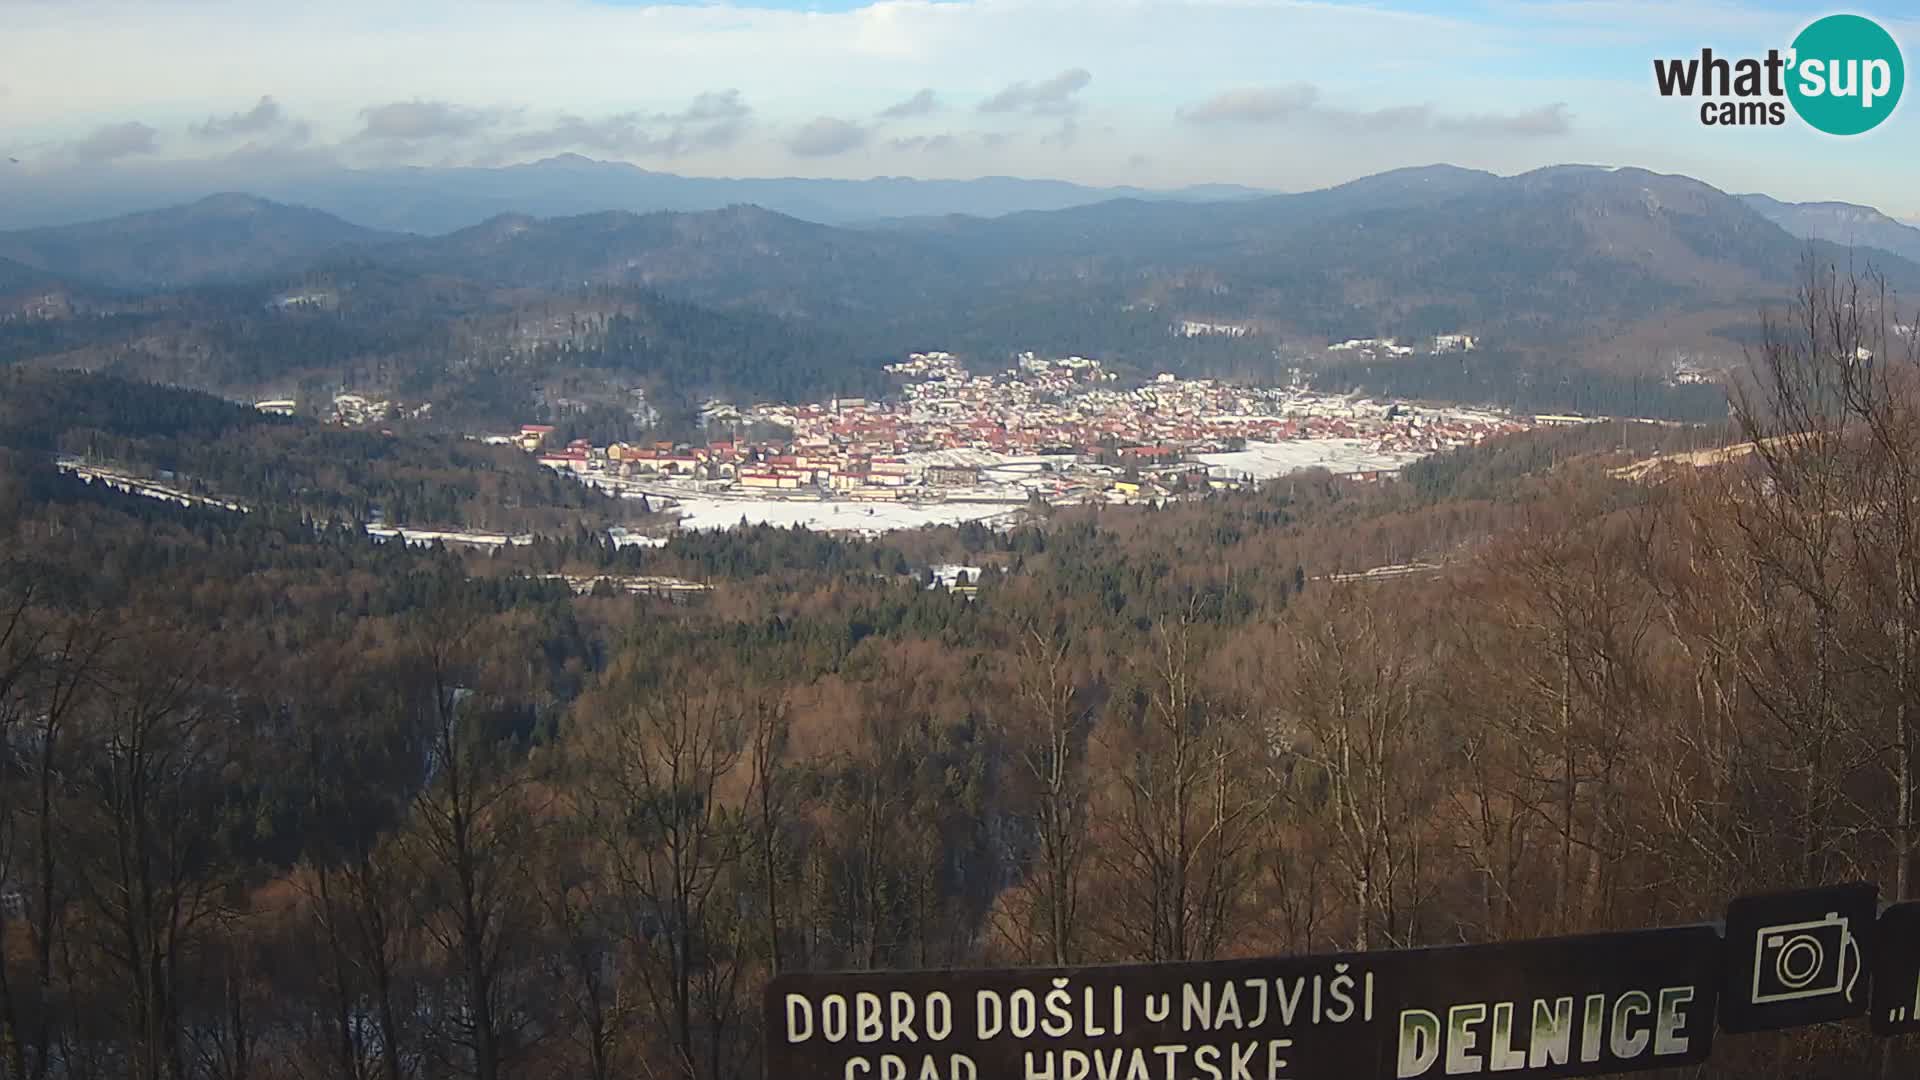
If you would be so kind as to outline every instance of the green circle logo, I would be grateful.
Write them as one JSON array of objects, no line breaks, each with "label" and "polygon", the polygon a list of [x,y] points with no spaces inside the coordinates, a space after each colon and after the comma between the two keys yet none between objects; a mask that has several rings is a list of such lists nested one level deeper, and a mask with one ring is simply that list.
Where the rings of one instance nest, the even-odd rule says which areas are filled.
[{"label": "green circle logo", "polygon": [[1898,44],[1886,30],[1870,19],[1855,15],[1843,14],[1824,17],[1807,26],[1794,40],[1787,94],[1798,116],[1815,128],[1831,135],[1857,135],[1875,128],[1893,113],[1904,87],[1904,63]]}]

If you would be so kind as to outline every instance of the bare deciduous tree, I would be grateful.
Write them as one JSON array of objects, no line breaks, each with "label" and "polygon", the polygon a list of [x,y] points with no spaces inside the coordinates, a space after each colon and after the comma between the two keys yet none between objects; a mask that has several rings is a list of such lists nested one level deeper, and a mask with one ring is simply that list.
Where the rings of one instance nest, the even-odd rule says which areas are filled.
[{"label": "bare deciduous tree", "polygon": [[1097,809],[1098,861],[1116,900],[1105,934],[1126,954],[1148,963],[1217,957],[1234,930],[1254,867],[1253,855],[1261,818],[1276,796],[1251,783],[1264,750],[1247,715],[1211,698],[1201,673],[1195,611],[1157,623],[1149,647],[1148,674],[1131,709],[1120,701],[1096,741],[1108,759],[1109,783]]},{"label": "bare deciduous tree", "polygon": [[733,902],[723,888],[736,872],[747,839],[741,809],[724,796],[747,747],[747,715],[737,688],[723,683],[713,670],[691,663],[627,683],[631,697],[617,704],[582,740],[583,807],[622,912],[638,980],[656,1022],[665,1032],[674,1074],[687,1078],[714,1077],[725,1054],[726,1025],[738,1018],[742,958],[726,908]]},{"label": "bare deciduous tree", "polygon": [[1022,770],[1034,848],[1026,870],[1028,899],[1024,936],[1041,944],[1041,952],[1051,964],[1062,966],[1078,962],[1087,839],[1088,793],[1084,752],[1092,716],[1088,695],[1073,670],[1073,639],[1064,632],[1052,638],[1029,624],[1021,641],[1014,667],[1012,698],[1000,726],[1007,749]]},{"label": "bare deciduous tree", "polygon": [[1430,771],[1423,763],[1434,743],[1414,655],[1395,638],[1380,612],[1354,586],[1336,586],[1291,613],[1287,651],[1276,675],[1282,682],[1277,734],[1309,769],[1285,788],[1298,814],[1323,825],[1329,836],[1328,849],[1353,904],[1353,948],[1365,950],[1380,942],[1402,946],[1412,943],[1403,905],[1414,894],[1412,876],[1424,838],[1423,816],[1431,800]]}]

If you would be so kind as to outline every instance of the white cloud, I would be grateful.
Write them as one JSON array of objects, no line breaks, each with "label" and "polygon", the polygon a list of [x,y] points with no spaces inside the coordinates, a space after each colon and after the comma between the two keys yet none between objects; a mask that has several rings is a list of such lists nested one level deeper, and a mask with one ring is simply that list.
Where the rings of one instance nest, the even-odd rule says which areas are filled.
[{"label": "white cloud", "polygon": [[1180,110],[1181,118],[1193,124],[1218,124],[1237,123],[1260,124],[1281,122],[1305,113],[1315,107],[1319,94],[1315,87],[1305,82],[1273,87],[1245,87],[1223,91],[1197,104]]},{"label": "white cloud", "polygon": [[[1431,18],[1262,0],[1145,0],[1111,8],[1084,0],[890,0],[840,13],[780,11],[718,5],[628,6],[561,0],[510,3],[503,0],[339,0],[322,8],[271,0],[245,4],[234,0],[78,0],[70,5],[9,6],[9,86],[36,88],[8,98],[8,114],[71,115],[143,108],[190,108],[199,116],[233,109],[238,86],[272,86],[277,100],[319,123],[349,127],[368,101],[520,102],[585,116],[659,110],[707,86],[736,86],[752,101],[791,100],[806,114],[869,115],[899,97],[869,87],[923,86],[937,71],[940,97],[980,101],[1023,82],[1043,96],[1072,58],[1059,54],[1065,42],[1095,70],[1102,55],[1123,62],[1134,93],[1272,67],[1274,37],[1320,36],[1330,50],[1365,42],[1359,55],[1414,62],[1447,45]],[[1163,43],[1189,34],[1216,43],[1209,50],[1168,50]]]},{"label": "white cloud", "polygon": [[724,124],[744,120],[752,110],[743,100],[739,89],[726,89],[698,93],[686,108],[676,113],[670,113],[660,116],[659,120],[677,124]]},{"label": "white cloud", "polygon": [[1018,81],[1004,87],[979,105],[980,112],[1028,112],[1038,115],[1056,115],[1078,111],[1081,103],[1074,97],[1092,81],[1092,75],[1085,68],[1070,68],[1050,78],[1036,82]]},{"label": "white cloud", "polygon": [[[1643,108],[1651,56],[1724,38],[1728,46],[1773,38],[1796,18],[1741,8],[1733,0],[1490,0],[1457,12],[1395,9],[1417,0],[885,0],[844,12],[769,9],[739,3],[621,4],[588,0],[7,0],[0,149],[39,161],[103,127],[135,122],[178,136],[220,117],[223,123],[255,109],[261,92],[290,118],[280,130],[236,136],[280,144],[298,122],[312,129],[309,150],[341,146],[370,126],[388,130],[440,133],[364,139],[353,151],[386,161],[511,159],[565,149],[632,159],[672,159],[674,171],[751,176],[795,168],[795,130],[817,117],[885,119],[887,138],[869,137],[861,151],[807,157],[812,175],[855,175],[891,163],[950,174],[1019,173],[1099,183],[1125,179],[1129,153],[1150,153],[1167,183],[1230,181],[1291,189],[1337,182],[1360,172],[1443,159],[1506,172],[1571,159],[1622,160],[1676,172],[1707,162],[1745,176],[1738,185],[1909,206],[1899,146],[1909,147],[1920,112],[1903,109],[1885,138],[1847,145],[1845,160],[1783,153],[1738,136],[1703,147],[1693,118]],[[1312,123],[1295,123],[1284,140],[1221,137],[1235,127],[1178,123],[1176,109],[1191,110],[1236,88],[1314,85],[1319,93]],[[880,116],[919,100],[973,113],[997,128],[994,138],[914,127],[916,116]],[[390,114],[384,129],[361,110],[402,103],[436,103],[483,113],[434,118]],[[161,135],[116,160],[201,151]],[[726,98],[688,104],[717,86],[755,104],[751,116],[727,116]],[[1552,132],[1578,119],[1564,138],[1487,138]],[[1061,118],[1078,117],[1077,138],[1063,146]],[[1557,57],[1578,57],[1578,79],[1556,68]],[[1914,20],[1888,21],[1913,42]],[[979,114],[981,104],[1003,102],[1007,111]]]},{"label": "white cloud", "polygon": [[210,117],[204,122],[193,126],[191,130],[197,137],[214,139],[245,135],[258,135],[274,130],[289,120],[283,110],[270,94],[261,97],[252,108],[243,112],[233,112],[224,117]]},{"label": "white cloud", "polygon": [[909,97],[880,110],[877,114],[882,119],[898,119],[928,115],[939,110],[941,105],[934,90],[930,88],[924,88]]},{"label": "white cloud", "polygon": [[1288,124],[1305,119],[1346,133],[1377,134],[1433,132],[1471,136],[1539,137],[1566,134],[1572,126],[1567,104],[1560,102],[1515,112],[1452,113],[1429,104],[1400,105],[1371,109],[1351,109],[1325,104],[1319,88],[1305,82],[1276,87],[1255,87],[1227,90],[1179,111],[1180,120],[1196,126],[1261,125]]},{"label": "white cloud", "polygon": [[412,100],[365,107],[360,113],[365,125],[355,138],[367,140],[413,142],[435,139],[469,137],[497,125],[508,115],[505,109],[472,107],[441,101]]},{"label": "white cloud", "polygon": [[889,147],[896,151],[930,153],[946,151],[954,148],[959,142],[952,133],[941,133],[929,136],[904,136],[892,138],[888,142]]},{"label": "white cloud", "polygon": [[804,125],[786,143],[788,150],[796,156],[811,157],[824,157],[837,155],[856,149],[865,144],[869,133],[865,128],[840,118],[822,116]]},{"label": "white cloud", "polygon": [[730,147],[742,138],[752,111],[737,89],[699,92],[684,109],[650,114],[630,111],[594,119],[564,113],[549,124],[514,131],[493,143],[480,159],[494,160],[566,150],[594,152],[617,157],[677,157],[687,154]]},{"label": "white cloud", "polygon": [[64,147],[65,156],[80,164],[99,164],[129,157],[151,155],[158,149],[157,130],[136,120],[119,123],[102,125],[83,137],[72,141]]}]

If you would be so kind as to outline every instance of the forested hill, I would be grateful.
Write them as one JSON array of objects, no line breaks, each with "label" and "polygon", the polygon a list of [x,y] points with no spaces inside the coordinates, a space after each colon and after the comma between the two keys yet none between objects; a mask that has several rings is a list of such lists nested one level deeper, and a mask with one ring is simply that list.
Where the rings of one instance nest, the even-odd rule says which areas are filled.
[{"label": "forested hill", "polygon": [[42,373],[23,369],[0,370],[0,445],[50,453],[59,449],[62,437],[71,431],[95,431],[132,439],[183,439],[212,443],[249,428],[300,427],[297,421],[192,390],[81,372]]},{"label": "forested hill", "polygon": [[52,275],[28,265],[0,256],[0,298],[7,295],[54,284],[57,279]]},{"label": "forested hill", "polygon": [[[308,211],[229,196],[184,208],[72,227],[0,235],[0,256],[82,279],[89,273],[153,286],[301,262],[345,248],[386,265],[525,288],[568,291],[586,284],[646,285],[707,306],[740,306],[891,332],[956,309],[1005,306],[1028,289],[1111,313],[1148,305],[1165,318],[1211,315],[1249,319],[1271,331],[1334,336],[1452,331],[1462,326],[1531,343],[1623,330],[1652,316],[1752,305],[1789,292],[1797,261],[1809,250],[1832,257],[1840,248],[1788,232],[1750,204],[1693,179],[1631,169],[1562,165],[1508,178],[1438,165],[1395,171],[1312,192],[1217,202],[1125,200],[997,217],[908,218],[874,230],[827,227],[745,205],[694,213],[609,211],[546,219],[509,214],[445,235],[394,239]],[[1895,286],[1920,289],[1920,266],[1892,254],[1875,254]],[[199,265],[217,247],[221,260]]]},{"label": "forested hill", "polygon": [[247,195],[230,193],[211,196],[188,205],[74,225],[0,232],[0,258],[55,275],[118,287],[167,288],[202,282],[247,279],[271,272],[293,260],[345,248],[366,246],[393,239],[398,235],[362,228],[320,211],[270,202]]},{"label": "forested hill", "polygon": [[[1632,169],[1558,167],[1507,179],[1456,169],[1415,169],[1306,194],[1202,205],[1124,202],[990,219],[949,219],[859,231],[831,229],[748,207],[701,213],[606,214],[541,221],[508,216],[458,233],[397,244],[376,257],[485,279],[547,288],[576,281],[648,284],[711,306],[750,306],[806,317],[889,327],[945,327],[947,312],[1015,306],[1022,297],[1042,293],[1053,307],[1088,307],[1112,317],[1143,307],[1165,320],[1204,313],[1316,338],[1429,334],[1467,327],[1528,344],[1580,340],[1630,327],[1654,315],[1723,308],[1749,311],[1771,296],[1787,296],[1808,244],[1733,197],[1693,180]],[[1920,286],[1920,266],[1887,255],[1884,269],[1900,286]],[[1032,343],[1052,347],[1056,326],[1036,318]]]},{"label": "forested hill", "polygon": [[431,401],[441,426],[474,430],[545,419],[564,420],[541,401],[564,396],[615,407],[599,413],[601,428],[618,424],[633,387],[647,388],[662,408],[684,410],[707,395],[792,399],[880,393],[887,385],[881,367],[896,357],[873,340],[842,332],[835,324],[790,320],[751,308],[715,311],[641,287],[604,287],[556,293],[484,285],[468,279],[409,271],[357,260],[327,260],[300,272],[244,284],[209,285],[129,299],[76,290],[73,303],[48,316],[25,311],[0,321],[0,361],[47,368],[79,368],[212,389],[251,400],[290,396],[321,403],[345,387],[417,403]]},{"label": "forested hill", "polygon": [[[1753,308],[1769,297],[1786,297],[1810,242],[1823,258],[1840,249],[1791,235],[1743,202],[1698,181],[1637,170],[1566,166],[1505,178],[1451,169],[1405,170],[1318,192],[1198,205],[1126,201],[994,219],[950,219],[857,231],[823,227],[743,206],[706,214],[597,215],[547,220],[504,218],[453,235],[404,243],[380,256],[500,281],[547,287],[579,281],[651,284],[709,305],[741,304],[810,318],[857,319],[897,327],[947,324],[941,312],[1006,307],[1035,292],[1062,308],[1090,307],[1112,315],[1147,306],[1158,318],[1206,314],[1250,321],[1278,332],[1323,338],[1444,333],[1466,325],[1520,343],[1568,342],[1614,333],[1660,313]],[[1920,266],[1888,254],[1880,262],[1897,286],[1920,290]],[[1039,319],[1032,333],[1045,345],[1053,324]]]},{"label": "forested hill", "polygon": [[1920,261],[1920,227],[1896,220],[1875,208],[1842,202],[1788,203],[1757,194],[1746,194],[1738,197],[1768,218],[1796,235],[1828,241],[1841,245],[1892,253],[1910,261]]},{"label": "forested hill", "polygon": [[[1352,484],[1319,472],[1173,506],[1078,508],[1007,533],[971,526],[858,542],[763,528],[617,550],[587,531],[492,555],[410,549],[285,516],[217,514],[101,492],[53,473],[42,454],[0,449],[0,705],[28,748],[0,779],[0,827],[20,856],[10,926],[49,947],[12,953],[0,992],[27,1060],[179,1062],[178,1080],[230,1080],[237,1059],[255,1076],[388,1075],[427,1060],[524,1080],[671,1074],[738,1080],[762,1075],[763,992],[774,972],[1189,961],[1490,942],[1712,920],[1734,895],[1834,880],[1897,881],[1915,853],[1903,814],[1901,669],[1920,611],[1891,581],[1914,506],[1874,496],[1912,476],[1913,409],[1850,392],[1889,441],[1803,440],[1742,468],[1629,483],[1614,466],[1728,434],[1624,423],[1534,432],[1433,460],[1395,484]],[[1718,1041],[1703,1080],[1853,1080],[1914,1049],[1843,1024]],[[245,425],[230,407],[186,398],[160,402],[150,440],[214,431],[241,442],[305,424]],[[653,573],[693,578],[711,589],[681,601],[622,595],[618,582]],[[1839,520],[1856,524],[1813,555],[1772,521]],[[970,596],[924,583],[933,561],[981,568]],[[1430,568],[1383,581],[1340,578],[1386,562]],[[600,578],[584,596],[542,574]]]},{"label": "forested hill", "polygon": [[374,257],[425,271],[445,271],[504,284],[562,290],[587,285],[637,285],[658,288],[708,306],[747,306],[777,314],[822,320],[859,317],[871,321],[958,297],[990,276],[974,265],[956,265],[909,238],[880,231],[853,230],[813,224],[749,205],[699,213],[601,213],[546,220],[507,215],[445,236],[408,241],[384,248]]},{"label": "forested hill", "polygon": [[[1644,320],[1726,310],[1729,322],[1750,319],[1755,306],[1787,296],[1806,256],[1848,263],[1845,248],[1790,234],[1741,201],[1693,179],[1638,170],[1566,166],[1505,178],[1456,170],[1406,170],[1319,192],[1191,207],[1123,202],[997,219],[900,226],[964,259],[1002,253],[1027,276],[1127,283],[1130,298],[1173,312],[1233,319],[1331,340],[1394,334],[1407,338],[1473,325],[1505,343],[1573,345],[1598,339],[1623,339]],[[1856,263],[1873,263],[1908,295],[1920,294],[1920,265],[1886,252],[1862,251]]]},{"label": "forested hill", "polygon": [[[395,394],[490,381],[482,396],[532,398],[545,389],[508,354],[557,343],[604,359],[622,376],[669,380],[691,395],[714,389],[772,397],[871,388],[877,361],[915,349],[950,348],[991,366],[1020,350],[1096,356],[1115,367],[1278,379],[1304,356],[1342,339],[1465,332],[1515,357],[1534,385],[1550,387],[1571,366],[1662,378],[1676,354],[1736,366],[1764,308],[1788,301],[1807,260],[1823,265],[1871,264],[1900,295],[1920,295],[1920,265],[1892,254],[1795,236],[1746,202],[1690,178],[1625,168],[1561,166],[1509,177],[1445,167],[1399,170],[1321,191],[1210,203],[1125,200],[996,218],[911,219],[860,229],[819,225],[746,205],[695,213],[601,213],[546,219],[510,214],[439,237],[377,237],[283,207],[232,201],[146,218],[0,236],[0,258],[35,253],[37,270],[65,277],[72,311],[37,296],[0,298],[0,315],[42,325],[6,329],[5,355],[88,364],[248,393],[300,372]],[[628,316],[651,326],[644,349],[554,331],[610,312],[584,297],[610,289],[655,312]],[[126,334],[49,326],[77,312],[147,319]],[[87,295],[87,273],[161,292],[138,298]],[[219,295],[171,287],[181,276],[234,278],[256,274]],[[1186,321],[1234,326],[1231,336],[1176,332]],[[375,282],[359,291],[308,280],[330,276]],[[220,265],[192,269],[208,244],[224,251]],[[527,332],[537,310],[546,329]]]},{"label": "forested hill", "polygon": [[235,502],[260,512],[282,512],[354,526],[373,522],[514,532],[536,529],[567,533],[584,524],[600,527],[631,514],[628,507],[542,467],[521,451],[454,437],[344,429],[265,413],[198,392],[94,374],[0,369],[0,446],[46,458],[57,455],[155,481],[188,494]]}]

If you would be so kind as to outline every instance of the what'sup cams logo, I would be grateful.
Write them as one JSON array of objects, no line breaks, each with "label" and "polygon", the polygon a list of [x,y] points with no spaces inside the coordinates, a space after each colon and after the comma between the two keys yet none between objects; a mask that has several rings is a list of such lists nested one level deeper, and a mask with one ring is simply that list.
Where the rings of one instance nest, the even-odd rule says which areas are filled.
[{"label": "what'sup cams logo", "polygon": [[1875,21],[1858,15],[1838,14],[1821,18],[1800,31],[1788,50],[1770,49],[1764,58],[1727,59],[1704,47],[1698,57],[1654,60],[1655,83],[1662,97],[1701,98],[1699,121],[1708,126],[1781,126],[1787,122],[1787,107],[1813,128],[1834,136],[1860,135],[1880,125],[1894,112],[1904,88],[1904,61],[1896,39]]}]

